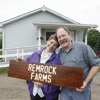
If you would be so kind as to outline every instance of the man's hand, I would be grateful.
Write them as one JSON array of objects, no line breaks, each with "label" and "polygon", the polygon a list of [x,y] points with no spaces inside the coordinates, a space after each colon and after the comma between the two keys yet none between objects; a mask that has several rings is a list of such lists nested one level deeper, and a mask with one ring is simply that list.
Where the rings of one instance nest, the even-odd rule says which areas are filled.
[{"label": "man's hand", "polygon": [[83,86],[79,88],[75,89],[79,92],[81,92],[85,90],[87,86],[87,84],[84,80],[83,85]]},{"label": "man's hand", "polygon": [[83,86],[79,88],[81,89],[75,89],[79,92],[81,92],[85,90],[88,84],[95,76],[99,70],[100,66],[92,66],[92,67],[88,75],[83,83]]}]

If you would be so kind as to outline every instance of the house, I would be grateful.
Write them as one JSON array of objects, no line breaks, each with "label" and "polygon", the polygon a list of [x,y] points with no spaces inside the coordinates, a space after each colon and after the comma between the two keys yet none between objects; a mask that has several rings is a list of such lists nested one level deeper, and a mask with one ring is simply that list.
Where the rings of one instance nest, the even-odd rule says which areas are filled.
[{"label": "house", "polygon": [[[45,45],[48,38],[51,34],[55,33],[56,28],[63,26],[67,26],[70,31],[72,36],[72,40],[76,42],[83,42],[83,34],[85,34],[85,43],[87,44],[87,34],[88,29],[93,28],[97,28],[97,25],[81,24],[65,16],[64,16],[59,13],[52,10],[44,6],[42,7],[29,12],[16,17],[10,19],[2,22],[0,24],[0,29],[1,27],[3,32],[2,43],[3,43],[2,46],[3,47],[2,49],[10,48],[14,48],[28,46],[41,45]],[[37,48],[40,49],[40,47]]]}]

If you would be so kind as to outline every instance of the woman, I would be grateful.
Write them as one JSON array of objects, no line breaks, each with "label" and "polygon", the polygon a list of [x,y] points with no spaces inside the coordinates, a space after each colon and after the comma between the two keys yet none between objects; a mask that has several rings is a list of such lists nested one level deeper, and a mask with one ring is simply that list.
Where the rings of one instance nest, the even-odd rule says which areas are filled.
[{"label": "woman", "polygon": [[[60,59],[59,55],[55,53],[55,51],[59,45],[57,39],[56,34],[54,34],[50,36],[47,42],[46,47],[42,49],[35,52],[26,59],[26,61],[31,62],[38,62],[36,63],[41,62],[39,63],[53,64],[60,65],[61,63],[60,64]],[[55,86],[46,84],[42,84],[38,82],[27,81],[29,91],[31,100],[58,100],[59,95],[60,91],[60,87],[59,86]],[[18,58],[17,59],[18,61]]]}]

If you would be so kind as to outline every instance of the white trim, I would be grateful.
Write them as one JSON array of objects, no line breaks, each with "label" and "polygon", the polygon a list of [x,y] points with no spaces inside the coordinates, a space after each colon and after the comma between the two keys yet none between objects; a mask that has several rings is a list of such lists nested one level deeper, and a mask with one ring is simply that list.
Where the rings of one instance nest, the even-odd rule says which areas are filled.
[{"label": "white trim", "polygon": [[70,32],[71,37],[72,41],[75,41],[75,31],[73,30],[69,30]]},{"label": "white trim", "polygon": [[92,25],[88,24],[73,24],[59,23],[52,23],[48,22],[50,23],[40,22],[34,22],[33,25],[37,26],[35,27],[47,28],[45,27],[50,28],[51,27],[52,28],[56,28],[64,26],[67,26],[69,28],[77,28],[81,29],[79,28],[85,29],[92,28],[90,27],[96,28],[99,26],[95,25],[90,24]]},{"label": "white trim", "polygon": [[9,64],[1,64],[0,67],[1,68],[9,67]]},{"label": "white trim", "polygon": [[85,39],[85,44],[87,44],[87,34],[86,32]]},{"label": "white trim", "polygon": [[[41,38],[40,40],[41,34],[41,28],[39,28],[38,40],[38,45],[41,45]],[[40,48],[42,47],[38,47],[38,50],[42,49]]]},{"label": "white trim", "polygon": [[13,50],[11,49],[15,50],[19,49],[22,50],[20,49],[31,48],[36,48],[46,46],[44,45],[33,45],[31,46],[26,46],[20,47],[10,48],[0,49],[0,51],[4,51]]},{"label": "white trim", "polygon": [[[10,62],[6,63],[7,59],[7,58],[12,57],[14,57],[21,56],[22,58],[27,55],[30,55],[34,52],[25,52],[24,54],[24,49],[29,48],[33,48],[44,47],[46,45],[34,45],[32,46],[28,46],[15,48],[1,49],[0,50],[1,51],[3,52],[12,51],[14,50],[15,51],[16,49],[17,53],[8,54],[4,53],[5,54],[0,55],[0,58],[6,58],[1,62],[0,63],[0,67],[8,67],[10,65],[8,63]],[[23,51],[19,53],[20,50],[21,50]]]},{"label": "white trim", "polygon": [[3,30],[2,35],[3,33],[2,37],[3,35],[2,39],[2,43],[3,41],[2,46],[3,50],[4,48],[4,32],[5,34],[4,29],[1,30]]},{"label": "white trim", "polygon": [[75,33],[75,39],[76,37],[75,42],[77,42],[77,33]]}]

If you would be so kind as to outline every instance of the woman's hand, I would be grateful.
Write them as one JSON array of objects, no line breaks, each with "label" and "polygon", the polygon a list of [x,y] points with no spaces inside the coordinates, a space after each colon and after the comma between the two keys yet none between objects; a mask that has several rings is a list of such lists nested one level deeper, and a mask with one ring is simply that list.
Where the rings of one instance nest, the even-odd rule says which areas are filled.
[{"label": "woman's hand", "polygon": [[43,84],[38,82],[34,82],[34,84],[38,87],[42,87],[43,85]]},{"label": "woman's hand", "polygon": [[16,58],[15,57],[16,62],[20,62],[22,59],[20,56]]}]

